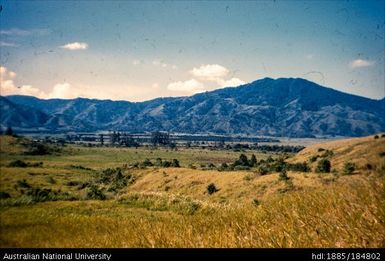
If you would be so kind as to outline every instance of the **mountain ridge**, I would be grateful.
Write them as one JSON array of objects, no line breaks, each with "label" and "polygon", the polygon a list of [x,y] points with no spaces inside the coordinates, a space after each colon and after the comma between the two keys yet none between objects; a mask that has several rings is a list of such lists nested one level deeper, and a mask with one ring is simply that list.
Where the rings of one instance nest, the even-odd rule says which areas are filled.
[{"label": "mountain ridge", "polygon": [[[299,78],[265,78],[236,87],[229,87],[190,96],[170,97],[161,97],[142,102],[116,101],[81,98],[71,99],[54,99],[44,100],[29,96],[1,96],[0,103],[2,111],[1,118],[1,125],[19,128],[39,128],[43,131],[86,131],[117,130],[133,132],[142,132],[160,130],[177,132],[231,134],[248,134],[274,136],[307,137],[318,136],[362,136],[385,130],[385,99],[376,100],[346,93]],[[20,125],[21,111],[26,105],[35,116],[40,115],[42,120],[35,119],[32,123],[28,120]]]}]

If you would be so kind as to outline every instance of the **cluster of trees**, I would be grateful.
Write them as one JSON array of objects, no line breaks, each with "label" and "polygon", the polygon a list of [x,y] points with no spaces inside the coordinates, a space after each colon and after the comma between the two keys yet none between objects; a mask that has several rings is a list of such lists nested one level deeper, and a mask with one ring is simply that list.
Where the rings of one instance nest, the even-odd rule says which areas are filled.
[{"label": "cluster of trees", "polygon": [[170,167],[174,167],[179,168],[180,166],[180,164],[178,160],[176,159],[172,159],[171,161],[167,160],[163,160],[160,158],[157,158],[154,163],[150,159],[146,159],[142,162],[137,162],[131,165],[136,168],[138,168],[153,167],[151,166],[167,168]]}]

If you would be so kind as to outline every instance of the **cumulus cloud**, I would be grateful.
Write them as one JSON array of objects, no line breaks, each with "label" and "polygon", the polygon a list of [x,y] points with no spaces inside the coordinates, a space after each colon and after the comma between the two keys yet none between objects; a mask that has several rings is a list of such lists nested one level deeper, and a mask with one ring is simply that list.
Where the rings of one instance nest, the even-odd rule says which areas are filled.
[{"label": "cumulus cloud", "polygon": [[221,87],[235,87],[246,83],[242,80],[238,78],[232,78],[228,80],[221,80],[223,79],[218,80],[217,84],[218,83]]},{"label": "cumulus cloud", "polygon": [[83,50],[88,49],[88,44],[83,42],[72,42],[74,43],[69,43],[59,47],[65,49],[70,50]]},{"label": "cumulus cloud", "polygon": [[355,60],[354,60],[349,64],[351,68],[366,67],[374,65],[374,62],[367,60],[361,59],[357,59]]},{"label": "cumulus cloud", "polygon": [[225,77],[229,74],[229,70],[226,68],[220,65],[216,64],[209,64],[205,65],[201,65],[201,66],[197,68],[193,68],[190,72],[192,75],[202,80],[215,81],[216,81]]},{"label": "cumulus cloud", "polygon": [[187,93],[191,94],[198,93],[204,91],[204,85],[200,82],[194,79],[189,79],[191,80],[183,81],[179,81],[170,83],[167,87],[168,90],[174,91],[178,91]]},{"label": "cumulus cloud", "polygon": [[26,95],[35,96],[40,98],[44,98],[45,97],[45,93],[39,89],[31,86],[32,85],[26,85],[16,86],[14,82],[14,78],[16,78],[16,73],[7,69],[6,67],[0,66],[0,94],[3,95]]}]

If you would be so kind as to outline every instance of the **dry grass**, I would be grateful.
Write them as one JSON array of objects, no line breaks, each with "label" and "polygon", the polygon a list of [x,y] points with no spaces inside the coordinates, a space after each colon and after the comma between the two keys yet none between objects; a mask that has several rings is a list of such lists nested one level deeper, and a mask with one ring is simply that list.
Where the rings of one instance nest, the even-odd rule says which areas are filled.
[{"label": "dry grass", "polygon": [[[261,176],[249,171],[222,172],[211,170],[196,170],[184,168],[169,168],[125,169],[124,175],[133,174],[137,181],[118,191],[110,200],[101,201],[85,200],[48,202],[15,206],[6,203],[20,197],[20,188],[16,192],[14,186],[18,180],[25,180],[34,187],[50,188],[80,195],[84,191],[64,184],[75,180],[85,182],[91,179],[98,169],[106,167],[115,167],[148,157],[153,159],[160,155],[166,159],[182,157],[183,165],[192,162],[199,166],[198,158],[206,156],[206,151],[185,150],[174,152],[163,150],[158,151],[110,148],[97,148],[67,147],[64,154],[49,156],[26,156],[16,149],[11,153],[1,152],[0,167],[0,191],[11,193],[12,199],[1,199],[0,210],[0,247],[385,247],[385,176],[379,169],[385,159],[378,154],[384,150],[385,138],[376,139],[372,137],[331,142],[309,147],[289,160],[301,162],[318,153],[318,147],[334,151],[331,159],[333,168],[341,168],[346,161],[355,162],[359,167],[355,175],[343,176],[335,174],[324,174],[288,172],[289,181],[279,181],[277,173]],[[11,168],[5,166],[15,158],[31,162],[44,161],[43,167]],[[210,162],[216,157],[218,162],[237,158],[240,153],[210,152]],[[213,182],[219,190],[210,196],[207,192],[207,186]],[[3,148],[12,147],[13,138],[5,141],[1,139]],[[80,165],[93,169],[87,170],[69,167],[73,165]],[[377,167],[371,170],[364,168],[367,163]]]}]

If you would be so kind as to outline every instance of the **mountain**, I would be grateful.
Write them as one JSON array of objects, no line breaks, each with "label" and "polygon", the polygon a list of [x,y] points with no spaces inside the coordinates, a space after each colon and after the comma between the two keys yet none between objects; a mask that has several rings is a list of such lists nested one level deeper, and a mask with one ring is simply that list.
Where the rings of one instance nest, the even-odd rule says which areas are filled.
[{"label": "mountain", "polygon": [[329,88],[323,87],[312,82],[298,78],[281,78],[277,79],[265,78],[242,86],[220,89],[187,97],[165,98],[160,98],[144,102],[135,103],[123,101],[100,100],[79,98],[70,100],[58,99],[44,100],[28,96],[14,96],[0,97],[1,119],[1,126],[11,126],[16,129],[24,130],[37,128],[49,132],[116,130],[134,132],[140,132],[160,130],[176,132],[198,133],[241,134],[299,137],[326,136],[363,136],[385,131],[385,99],[375,100],[345,93]]}]

